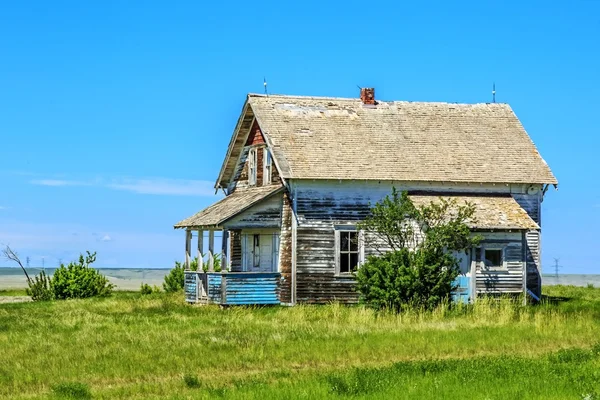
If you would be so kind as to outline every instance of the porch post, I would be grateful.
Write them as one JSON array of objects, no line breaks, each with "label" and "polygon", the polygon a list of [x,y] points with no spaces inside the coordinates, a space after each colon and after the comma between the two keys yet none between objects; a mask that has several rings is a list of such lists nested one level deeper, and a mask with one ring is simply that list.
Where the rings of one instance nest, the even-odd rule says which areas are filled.
[{"label": "porch post", "polygon": [[223,271],[227,270],[228,264],[228,241],[229,231],[224,229],[223,231],[222,242],[221,264],[222,269]]},{"label": "porch post", "polygon": [[186,237],[185,258],[185,270],[190,270],[190,259],[191,245],[192,233],[190,229],[186,229]]},{"label": "porch post", "polygon": [[198,272],[202,272],[203,270],[203,241],[204,231],[201,229],[198,230],[197,247],[198,267]]},{"label": "porch post", "polygon": [[208,267],[208,271],[210,272],[214,272],[214,230],[210,230],[209,233],[209,242]]}]

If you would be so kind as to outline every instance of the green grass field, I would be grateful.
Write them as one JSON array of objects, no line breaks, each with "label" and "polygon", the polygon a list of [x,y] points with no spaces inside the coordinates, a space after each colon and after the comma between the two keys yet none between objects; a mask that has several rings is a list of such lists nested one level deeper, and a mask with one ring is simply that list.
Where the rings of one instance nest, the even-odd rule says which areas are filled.
[{"label": "green grass field", "polygon": [[475,307],[449,310],[443,308],[431,313],[410,312],[399,315],[377,314],[365,308],[335,305],[262,308],[191,307],[183,303],[182,295],[118,293],[107,299],[98,299],[0,305],[0,398],[31,399],[91,398],[96,399],[134,398],[141,399],[237,398],[258,399],[301,398],[369,398],[430,399],[453,398],[497,399],[600,399],[600,289],[557,286],[546,288],[547,304],[528,308],[507,300],[501,302],[481,301]]}]

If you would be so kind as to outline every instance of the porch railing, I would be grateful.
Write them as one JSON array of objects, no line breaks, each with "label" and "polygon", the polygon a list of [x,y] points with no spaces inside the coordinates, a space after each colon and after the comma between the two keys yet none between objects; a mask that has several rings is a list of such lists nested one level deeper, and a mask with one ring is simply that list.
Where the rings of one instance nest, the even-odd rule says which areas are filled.
[{"label": "porch railing", "polygon": [[280,273],[266,272],[205,272],[185,271],[185,288],[186,302],[192,303],[230,305],[257,305],[280,304],[279,295],[279,285],[281,277]]}]

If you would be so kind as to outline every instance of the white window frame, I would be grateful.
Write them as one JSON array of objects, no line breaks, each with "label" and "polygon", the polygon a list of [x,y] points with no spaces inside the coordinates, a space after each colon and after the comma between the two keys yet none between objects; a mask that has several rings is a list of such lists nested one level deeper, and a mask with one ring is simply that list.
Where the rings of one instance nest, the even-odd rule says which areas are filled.
[{"label": "white window frame", "polygon": [[252,186],[256,185],[257,181],[257,166],[258,162],[257,157],[257,149],[252,147],[249,151],[248,158],[248,183],[251,187]]},{"label": "white window frame", "polygon": [[267,185],[271,184],[272,180],[272,169],[273,161],[271,153],[267,147],[263,148],[263,185]]},{"label": "white window frame", "polygon": [[[507,270],[506,251],[506,246],[498,246],[500,245],[495,246],[483,246],[481,249],[481,258],[482,268],[488,270]],[[497,266],[487,266],[485,263],[486,258],[485,254],[487,250],[500,251],[501,253],[501,265]]]},{"label": "white window frame", "polygon": [[358,237],[358,259],[357,270],[364,262],[364,235],[363,231],[357,231],[356,226],[335,226],[335,246],[334,250],[335,256],[335,276],[352,276],[352,271],[348,272],[341,272],[340,267],[340,250],[341,234],[343,232],[352,232],[357,233]]}]

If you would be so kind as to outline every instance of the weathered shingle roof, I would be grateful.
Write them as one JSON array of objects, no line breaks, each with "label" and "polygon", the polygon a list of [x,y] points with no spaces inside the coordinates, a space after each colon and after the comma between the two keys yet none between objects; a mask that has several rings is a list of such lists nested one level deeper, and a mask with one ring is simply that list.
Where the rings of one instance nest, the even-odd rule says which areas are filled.
[{"label": "weathered shingle roof", "polygon": [[262,200],[282,190],[284,186],[278,185],[268,185],[270,186],[254,187],[240,189],[192,216],[185,219],[174,225],[174,228],[218,227],[220,224],[245,210]]},{"label": "weathered shingle roof", "polygon": [[[491,196],[473,195],[468,195],[452,196],[444,195],[443,198],[451,200],[455,199],[458,205],[463,205],[468,202],[474,205],[475,211],[473,216],[475,221],[469,224],[471,228],[475,229],[492,230],[504,230],[539,229],[539,226],[515,200],[511,195],[495,195]],[[440,196],[428,195],[409,195],[415,205],[426,205],[439,200]]]},{"label": "weathered shingle roof", "polygon": [[557,184],[555,177],[508,104],[465,104],[410,102],[380,102],[376,105],[365,105],[358,99],[249,95],[247,102],[273,151],[283,178],[308,179],[365,179],[406,181],[532,183]]}]

